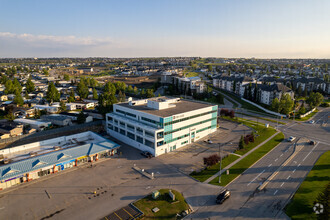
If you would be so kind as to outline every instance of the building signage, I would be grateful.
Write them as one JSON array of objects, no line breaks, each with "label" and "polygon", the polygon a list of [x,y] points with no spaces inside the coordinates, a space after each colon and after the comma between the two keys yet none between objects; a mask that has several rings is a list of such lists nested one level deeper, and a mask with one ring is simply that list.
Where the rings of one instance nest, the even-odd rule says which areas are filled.
[{"label": "building signage", "polygon": [[182,118],[184,117],[184,114],[180,114],[182,115],[178,115],[171,117],[174,119],[172,120]]},{"label": "building signage", "polygon": [[8,179],[7,178],[4,182],[10,181],[15,179],[23,177],[25,175],[21,175],[19,176],[18,176]]}]

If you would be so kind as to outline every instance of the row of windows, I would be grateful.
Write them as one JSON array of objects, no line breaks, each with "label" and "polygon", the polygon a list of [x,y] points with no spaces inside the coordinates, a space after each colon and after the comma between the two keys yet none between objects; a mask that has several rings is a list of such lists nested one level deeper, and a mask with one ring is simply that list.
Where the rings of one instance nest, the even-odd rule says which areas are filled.
[{"label": "row of windows", "polygon": [[182,142],[181,145],[183,145],[189,142],[187,141],[189,140]]},{"label": "row of windows", "polygon": [[206,130],[211,129],[211,126],[204,128],[196,131],[196,133],[198,133]]},{"label": "row of windows", "polygon": [[126,117],[126,115],[131,117],[136,118],[136,115],[131,113],[126,112],[121,110],[116,109],[116,112],[119,113],[124,114]]},{"label": "row of windows", "polygon": [[[117,129],[119,128],[115,126],[113,126],[110,124],[109,123],[108,128],[111,130],[115,130],[113,131],[118,132],[118,130],[120,134],[124,135],[133,140],[145,145],[149,147],[154,148],[154,142],[150,141],[146,139],[145,138],[145,142],[143,142],[143,138],[137,135],[135,135],[132,133],[127,131],[127,136],[125,130],[121,129]],[[159,146],[163,145],[163,141],[159,142],[156,144]],[[136,140],[135,138],[136,136]]]},{"label": "row of windows", "polygon": [[189,132],[188,134],[183,135],[179,137],[175,138],[165,142],[163,143],[167,144],[180,139],[184,138],[189,136]]},{"label": "row of windows", "polygon": [[163,133],[166,135],[169,134],[182,130],[198,125],[204,123],[214,120],[216,120],[216,117],[202,121],[189,125],[183,127],[167,132]]},{"label": "row of windows", "polygon": [[169,122],[165,123],[164,126],[170,125],[173,124],[184,121],[198,117],[213,113],[217,112],[217,110],[213,110],[213,111],[203,113],[188,117],[184,118]]},{"label": "row of windows", "polygon": [[142,117],[141,116],[141,120],[151,123],[157,125],[161,124],[160,123],[154,120],[148,118]]}]

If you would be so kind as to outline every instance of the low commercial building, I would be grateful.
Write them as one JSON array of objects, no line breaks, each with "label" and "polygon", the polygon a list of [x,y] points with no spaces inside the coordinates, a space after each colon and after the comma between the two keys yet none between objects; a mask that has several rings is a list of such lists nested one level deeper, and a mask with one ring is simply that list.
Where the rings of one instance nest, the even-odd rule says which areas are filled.
[{"label": "low commercial building", "polygon": [[62,126],[68,126],[72,125],[72,123],[71,118],[70,118],[66,116],[58,115],[52,114],[54,115],[45,115],[41,116],[41,120],[43,121],[47,121],[50,122],[55,125]]},{"label": "low commercial building", "polygon": [[178,98],[159,97],[149,99],[134,101],[130,101],[127,103],[114,104],[112,113],[106,114],[106,131],[112,136],[134,147],[143,151],[148,151],[156,156],[175,150],[206,136],[217,130],[217,118],[218,106],[197,102],[182,100]]},{"label": "low commercial building", "polygon": [[43,141],[33,143],[19,146],[12,148],[0,150],[0,161],[2,165],[0,165],[0,190],[8,188],[15,185],[27,182],[77,166],[86,163],[96,161],[103,158],[107,158],[114,155],[120,146],[112,141],[103,138],[95,133],[89,131],[73,135],[60,137]]},{"label": "low commercial building", "polygon": [[44,130],[46,128],[50,127],[52,123],[48,121],[48,122],[36,120],[28,119],[18,118],[20,119],[15,119],[14,122],[23,124],[24,125],[29,125],[30,127],[35,129],[39,131]]}]

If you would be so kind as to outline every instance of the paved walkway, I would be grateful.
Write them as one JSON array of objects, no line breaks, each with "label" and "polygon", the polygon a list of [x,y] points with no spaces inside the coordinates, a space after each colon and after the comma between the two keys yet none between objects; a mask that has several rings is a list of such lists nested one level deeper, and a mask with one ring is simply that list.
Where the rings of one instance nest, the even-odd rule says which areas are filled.
[{"label": "paved walkway", "polygon": [[[221,174],[225,172],[225,171],[233,166],[250,154],[260,147],[266,143],[271,139],[276,136],[276,135],[280,133],[280,131],[277,132],[261,143],[257,146],[255,147],[251,150],[238,159],[234,161],[234,162],[230,164],[225,168],[221,170]],[[204,183],[208,183],[212,180],[218,176],[219,176],[220,172],[220,171],[218,172],[205,181],[204,182]]]}]

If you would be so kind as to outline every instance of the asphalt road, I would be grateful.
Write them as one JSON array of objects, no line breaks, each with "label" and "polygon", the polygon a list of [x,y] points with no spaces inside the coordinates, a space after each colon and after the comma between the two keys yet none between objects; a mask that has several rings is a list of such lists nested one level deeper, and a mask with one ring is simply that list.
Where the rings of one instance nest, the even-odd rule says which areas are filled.
[{"label": "asphalt road", "polygon": [[279,172],[269,183],[263,191],[260,192],[256,189],[270,176],[292,155],[294,148],[292,142],[283,142],[246,171],[238,178],[226,187],[232,192],[230,198],[221,205],[215,203],[216,194],[207,203],[188,218],[195,219],[254,219],[258,218],[269,219],[279,218],[280,219],[289,219],[282,210],[289,201],[317,160],[323,153],[330,149],[329,127],[325,126],[321,126],[323,120],[327,120],[329,113],[329,109],[326,109],[314,116],[315,124],[311,124],[304,122],[294,122],[280,127],[286,136],[296,136],[297,138],[306,137],[317,141],[317,145],[305,145],[299,153],[294,156],[291,161],[284,166]]}]

